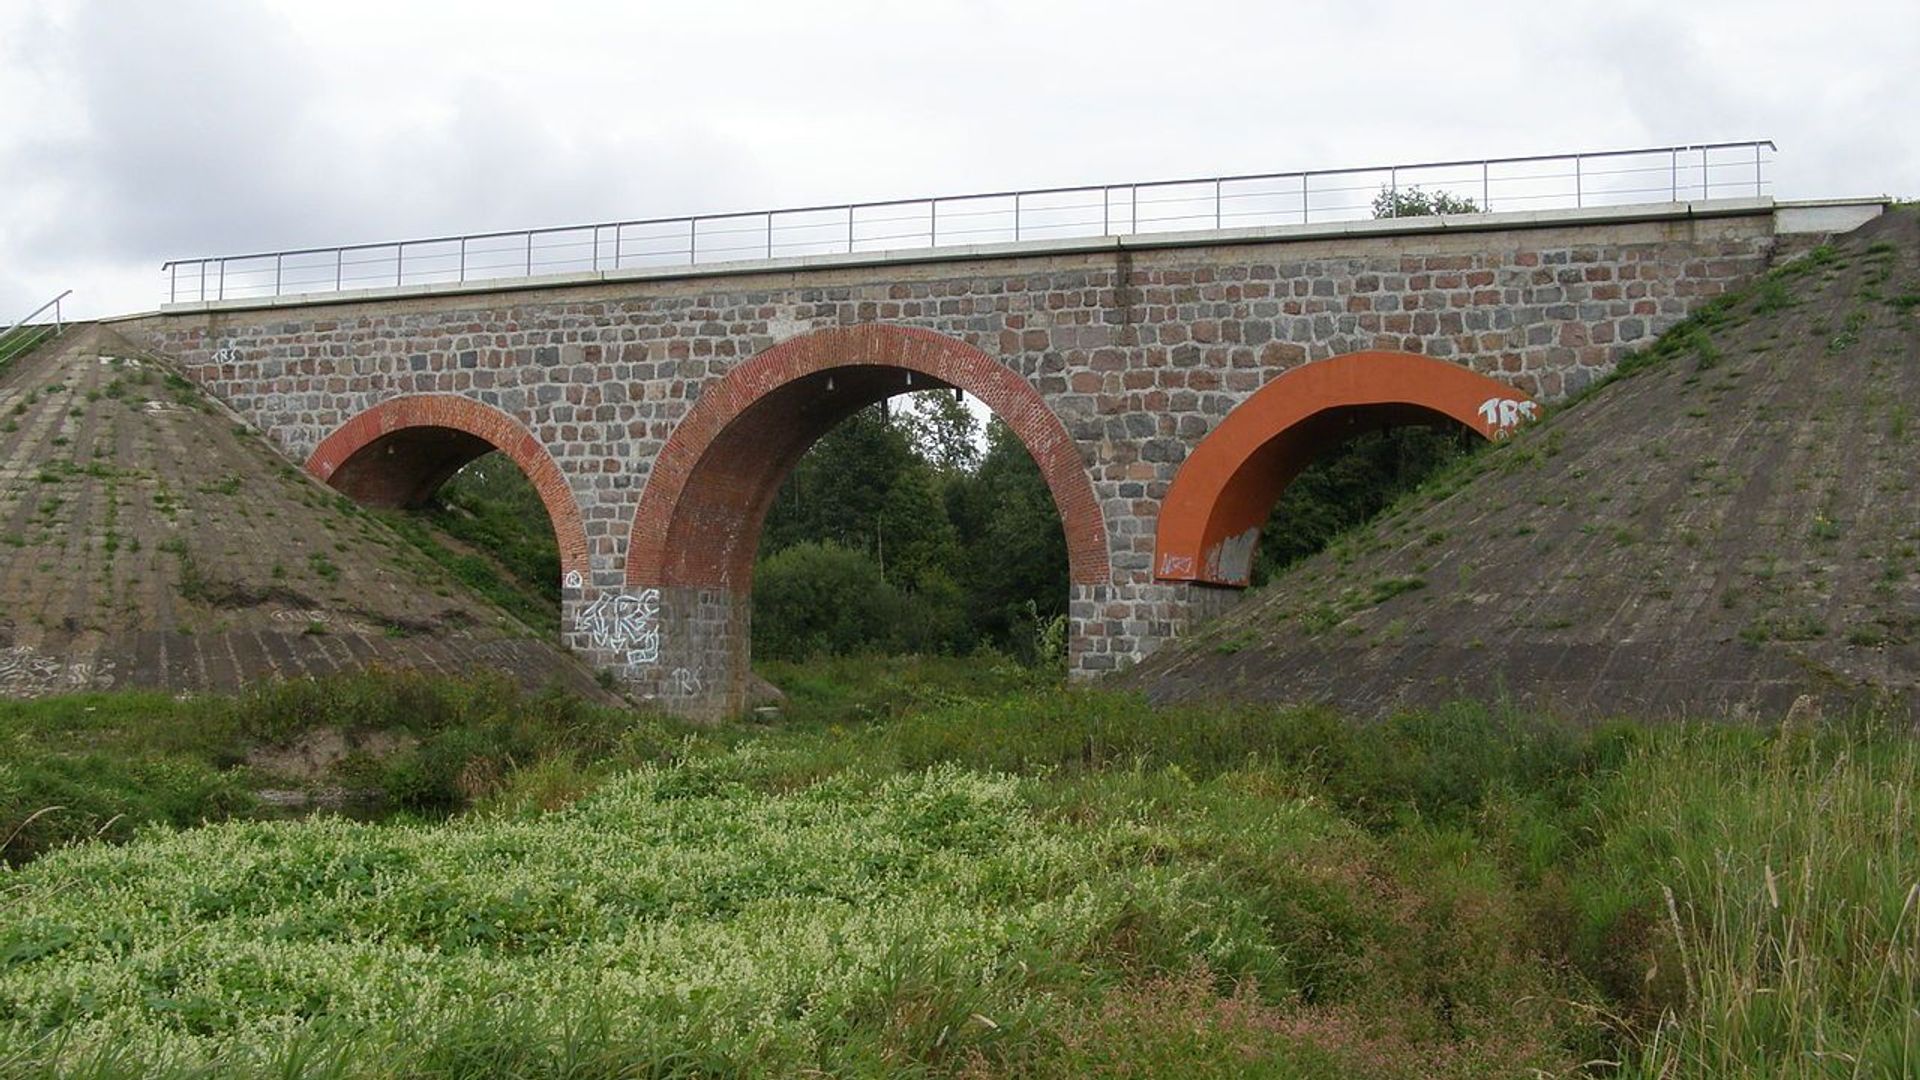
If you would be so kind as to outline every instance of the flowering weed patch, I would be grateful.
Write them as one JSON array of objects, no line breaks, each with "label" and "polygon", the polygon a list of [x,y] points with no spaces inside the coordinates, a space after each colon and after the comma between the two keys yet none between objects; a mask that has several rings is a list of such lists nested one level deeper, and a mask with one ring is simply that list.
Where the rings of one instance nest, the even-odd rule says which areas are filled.
[{"label": "flowering weed patch", "polygon": [[1014,780],[945,768],[869,781],[852,773],[781,796],[754,790],[755,753],[745,750],[709,761],[629,773],[564,812],[520,820],[466,820],[439,826],[369,826],[338,821],[235,823],[61,850],[0,878],[7,918],[0,935],[0,1066],[30,1073],[105,1059],[129,1071],[277,1069],[318,1042],[355,1041],[419,1051],[449,1033],[482,1031],[497,1017],[493,1062],[526,1056],[530,1033],[560,1031],[597,1016],[629,1064],[694,1056],[710,1071],[872,1068],[936,1059],[964,1045],[980,1052],[1021,1029],[1027,987],[1086,952],[1122,908],[1180,910],[1185,882],[1120,857],[1132,830],[1124,823],[1093,831],[1051,829],[1027,810]]}]

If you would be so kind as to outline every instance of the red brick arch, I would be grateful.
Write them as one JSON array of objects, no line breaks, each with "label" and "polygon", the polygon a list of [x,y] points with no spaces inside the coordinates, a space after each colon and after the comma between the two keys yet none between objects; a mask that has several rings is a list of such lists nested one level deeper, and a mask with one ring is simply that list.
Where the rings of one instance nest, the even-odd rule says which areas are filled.
[{"label": "red brick arch", "polygon": [[493,450],[506,454],[532,482],[545,506],[556,537],[563,574],[589,572],[588,548],[580,511],[561,470],[539,440],[512,416],[492,406],[456,394],[423,394],[386,399],[353,417],[321,442],[305,463],[308,472],[356,501],[375,506],[418,506],[465,464]]},{"label": "red brick arch", "polygon": [[1065,529],[1072,582],[1105,585],[1109,580],[1106,529],[1084,462],[1060,420],[1027,381],[974,346],[930,331],[881,323],[818,330],[783,342],[740,364],[706,390],[676,427],[654,463],[631,527],[625,579],[631,585],[748,588],[763,520],[783,480],[813,442],[864,406],[906,390],[957,388],[976,396],[1010,426],[1041,469]]},{"label": "red brick arch", "polygon": [[1259,532],[1284,488],[1324,449],[1364,430],[1449,419],[1486,438],[1500,438],[1535,411],[1531,399],[1513,387],[1449,362],[1400,352],[1366,351],[1306,364],[1278,376],[1233,410],[1188,456],[1162,501],[1157,529],[1154,568],[1156,579],[1233,586],[1247,585]]}]

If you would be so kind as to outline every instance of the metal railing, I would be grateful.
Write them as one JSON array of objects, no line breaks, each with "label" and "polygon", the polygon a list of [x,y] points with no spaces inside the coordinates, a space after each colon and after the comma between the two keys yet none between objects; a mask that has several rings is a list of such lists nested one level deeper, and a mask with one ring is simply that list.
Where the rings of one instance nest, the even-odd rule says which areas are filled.
[{"label": "metal railing", "polygon": [[271,297],[374,288],[459,283],[640,268],[677,267],[819,255],[912,251],[959,245],[1215,230],[1351,220],[1375,216],[1377,202],[1391,213],[1403,192],[1446,192],[1483,212],[1615,205],[1766,194],[1771,140],[1040,189],[637,220],[169,261],[163,265],[169,303]]},{"label": "metal railing", "polygon": [[[29,351],[43,342],[58,335],[65,328],[61,304],[73,291],[69,289],[43,304],[32,312],[0,331],[0,366],[4,366],[14,358]],[[34,321],[50,310],[54,313],[52,323]]]}]

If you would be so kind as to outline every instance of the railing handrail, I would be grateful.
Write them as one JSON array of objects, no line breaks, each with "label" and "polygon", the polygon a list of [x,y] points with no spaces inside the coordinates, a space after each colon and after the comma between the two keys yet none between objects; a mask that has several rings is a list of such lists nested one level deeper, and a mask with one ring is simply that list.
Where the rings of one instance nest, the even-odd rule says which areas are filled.
[{"label": "railing handrail", "polygon": [[[1013,198],[1013,233],[1018,238],[1022,199],[1076,193],[1105,193],[1107,212],[1114,192],[1131,193],[1129,206],[1136,219],[1125,232],[1138,232],[1139,192],[1157,189],[1214,185],[1215,227],[1219,227],[1220,186],[1261,181],[1301,180],[1302,217],[1310,211],[1306,182],[1314,178],[1370,174],[1397,175],[1431,170],[1480,166],[1483,185],[1491,167],[1563,160],[1574,164],[1576,205],[1585,197],[1578,187],[1582,161],[1665,154],[1673,159],[1675,197],[1679,197],[1679,155],[1697,153],[1704,186],[1709,151],[1741,148],[1753,150],[1754,187],[1760,189],[1761,150],[1778,151],[1772,140],[1745,140],[1553,154],[1461,159],[1365,166],[1007,190],[632,219],[264,251],[169,260],[161,264],[161,272],[173,274],[177,293],[180,267],[198,267],[202,275],[200,300],[208,300],[207,268],[220,267],[219,295],[226,296],[225,270],[228,264],[275,259],[274,296],[283,294],[279,271],[285,259],[331,254],[336,257],[335,285],[332,291],[341,291],[340,258],[349,253],[392,250],[396,264],[393,284],[404,279],[406,248],[461,244],[460,280],[466,280],[466,245],[478,241],[525,239],[529,248],[526,276],[532,276],[534,238],[570,233],[592,233],[596,262],[604,230],[615,230],[616,266],[622,230],[642,227],[675,226],[688,230],[687,262],[696,264],[699,224],[706,222],[765,219],[771,258],[773,223],[776,218],[835,212],[847,215],[846,247],[854,248],[853,226],[857,212],[891,207],[928,206],[935,223],[942,205]],[[939,235],[930,229],[923,232],[937,248]],[[785,228],[825,228],[835,222]],[[1115,222],[1102,221],[1102,229],[1111,234]]]},{"label": "railing handrail", "polygon": [[[0,365],[4,365],[37,347],[51,337],[57,337],[64,329],[64,321],[61,312],[61,302],[74,291],[69,288],[10,325],[0,329]],[[18,333],[24,328],[45,324],[36,324],[32,321],[50,308],[54,310],[54,317],[52,334]]]},{"label": "railing handrail", "polygon": [[0,329],[0,338],[30,323],[38,316],[50,308],[54,308],[56,330],[63,328],[63,320],[60,313],[60,303],[73,292],[71,288],[59,294],[14,323]]}]

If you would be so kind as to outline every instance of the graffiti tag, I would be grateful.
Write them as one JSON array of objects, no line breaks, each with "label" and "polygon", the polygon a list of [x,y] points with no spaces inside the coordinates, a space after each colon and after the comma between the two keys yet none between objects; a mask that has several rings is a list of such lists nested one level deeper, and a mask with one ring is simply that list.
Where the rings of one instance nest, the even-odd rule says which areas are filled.
[{"label": "graffiti tag", "polygon": [[1495,397],[1480,403],[1478,409],[1495,438],[1503,437],[1522,422],[1530,422],[1537,418],[1537,405],[1531,401]]},{"label": "graffiti tag", "polygon": [[28,646],[21,645],[0,649],[0,690],[9,695],[30,696],[73,689],[104,688],[113,686],[112,661],[79,660],[64,662],[58,658],[40,653]]},{"label": "graffiti tag", "polygon": [[689,669],[682,667],[674,669],[671,675],[671,686],[674,693],[682,697],[691,697],[699,695],[703,689],[703,685],[698,675]]},{"label": "graffiti tag", "polygon": [[213,363],[237,363],[241,358],[241,354],[237,347],[229,345],[214,350],[210,356]]},{"label": "graffiti tag", "polygon": [[656,663],[660,655],[661,636],[659,622],[659,589],[648,589],[636,594],[622,593],[604,593],[582,612],[580,621],[596,647],[622,653],[630,666]]}]

